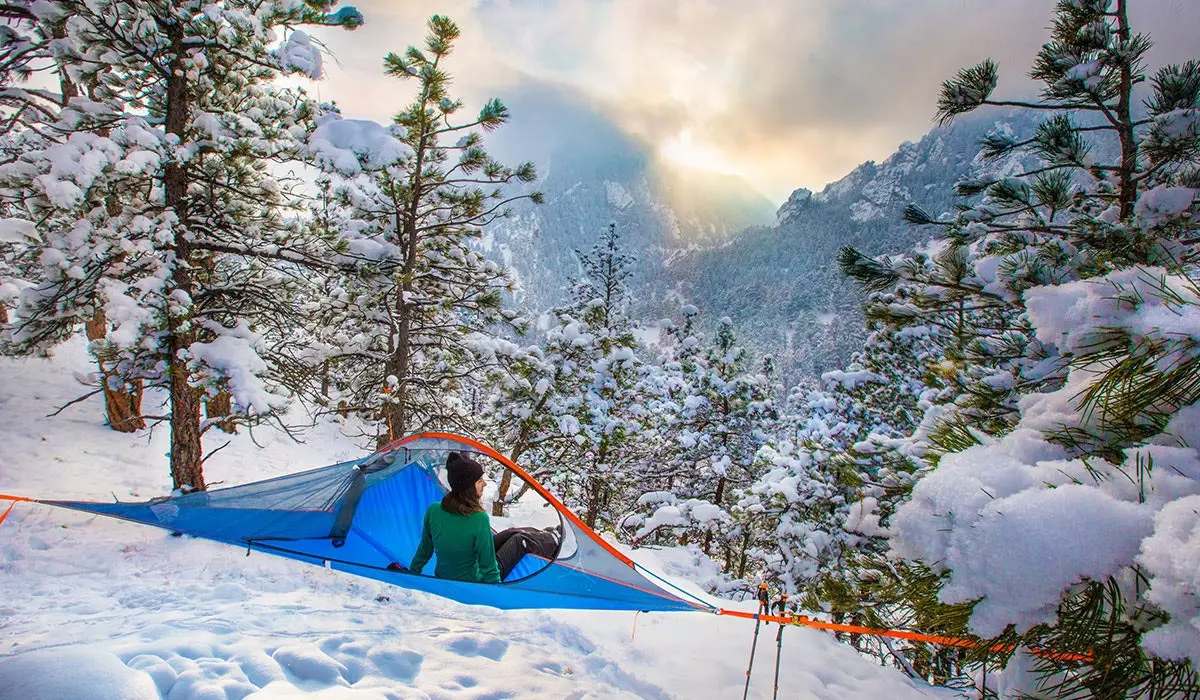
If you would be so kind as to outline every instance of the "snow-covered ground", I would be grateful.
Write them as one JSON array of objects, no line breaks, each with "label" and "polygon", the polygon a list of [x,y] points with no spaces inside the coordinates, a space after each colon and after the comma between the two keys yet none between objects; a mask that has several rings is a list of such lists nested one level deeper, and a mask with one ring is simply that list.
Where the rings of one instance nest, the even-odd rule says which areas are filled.
[{"label": "snow-covered ground", "polygon": [[[322,699],[433,698],[733,698],[741,694],[753,626],[747,621],[697,613],[642,614],[582,611],[507,611],[471,606],[295,562],[107,518],[21,502],[0,527],[0,699],[238,700],[309,696]],[[71,342],[52,361],[0,359],[0,492],[46,499],[143,500],[169,491],[166,425],[131,437],[103,427],[103,400],[96,396],[50,418],[46,415],[86,391],[75,378],[91,368],[82,342]],[[936,692],[862,658],[824,633],[791,627],[784,632],[780,698],[927,698]],[[268,429],[240,435],[205,464],[210,486],[232,485],[328,464],[365,453],[333,425],[322,425],[308,432],[302,445]],[[773,626],[760,636],[750,697],[770,698],[776,644]],[[632,555],[653,568],[677,574],[687,570],[686,555],[639,550]],[[211,437],[206,450],[221,445]]]}]

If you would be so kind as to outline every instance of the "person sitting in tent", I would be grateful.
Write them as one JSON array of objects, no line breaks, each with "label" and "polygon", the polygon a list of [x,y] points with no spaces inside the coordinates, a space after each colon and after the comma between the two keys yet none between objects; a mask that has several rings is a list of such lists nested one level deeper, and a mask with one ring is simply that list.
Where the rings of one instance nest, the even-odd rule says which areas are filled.
[{"label": "person sitting in tent", "polygon": [[[420,574],[433,554],[437,554],[437,565],[434,573],[437,577],[473,582],[500,583],[526,552],[532,552],[550,559],[558,548],[557,538],[548,533],[525,528],[513,528],[492,536],[489,519],[480,501],[486,483],[483,477],[483,468],[471,458],[452,451],[447,457],[446,468],[450,490],[441,501],[430,506],[425,513],[420,543],[412,560],[410,570]],[[394,563],[389,569],[403,569]]]},{"label": "person sitting in tent", "polygon": [[472,582],[501,583],[489,518],[482,506],[481,499],[485,484],[483,468],[475,461],[457,452],[450,452],[445,463],[450,490],[439,503],[432,504],[425,512],[420,542],[412,560],[410,570],[419,574],[436,551],[437,556],[436,577]]}]

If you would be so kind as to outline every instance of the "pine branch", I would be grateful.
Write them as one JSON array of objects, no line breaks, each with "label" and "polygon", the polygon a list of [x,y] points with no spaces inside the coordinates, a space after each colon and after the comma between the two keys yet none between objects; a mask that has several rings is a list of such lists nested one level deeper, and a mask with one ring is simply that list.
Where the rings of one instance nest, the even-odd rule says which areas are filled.
[{"label": "pine branch", "polygon": [[941,126],[957,116],[969,112],[986,103],[987,99],[996,86],[998,79],[997,66],[990,58],[975,67],[960,70],[955,78],[944,82],[938,102],[938,111],[935,118]]},{"label": "pine branch", "polygon": [[839,267],[843,274],[855,280],[868,291],[882,291],[889,288],[901,278],[895,271],[873,259],[869,258],[850,246],[845,246],[840,251],[837,259]]}]

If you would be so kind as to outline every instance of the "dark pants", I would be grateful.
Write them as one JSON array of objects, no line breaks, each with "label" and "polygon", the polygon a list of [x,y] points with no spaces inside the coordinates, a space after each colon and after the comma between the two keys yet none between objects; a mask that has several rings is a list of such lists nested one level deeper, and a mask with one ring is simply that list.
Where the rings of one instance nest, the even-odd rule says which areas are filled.
[{"label": "dark pants", "polygon": [[559,543],[557,537],[549,532],[529,527],[507,529],[494,535],[494,542],[501,580],[505,580],[512,570],[527,552],[552,560],[557,553]]}]

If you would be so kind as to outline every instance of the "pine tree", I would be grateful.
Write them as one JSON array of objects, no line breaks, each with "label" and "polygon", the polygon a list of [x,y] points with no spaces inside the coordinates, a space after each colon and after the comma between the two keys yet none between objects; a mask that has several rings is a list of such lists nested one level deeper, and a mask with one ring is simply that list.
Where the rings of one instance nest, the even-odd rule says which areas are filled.
[{"label": "pine tree", "polygon": [[709,347],[703,348],[693,326],[694,307],[685,307],[683,325],[667,332],[678,339],[664,365],[666,401],[659,401],[654,412],[664,423],[658,430],[664,443],[660,466],[643,486],[655,489],[643,494],[637,503],[646,514],[626,518],[623,524],[640,539],[667,529],[681,542],[696,542],[705,555],[714,555],[720,546],[725,573],[745,574],[750,534],[737,526],[730,511],[744,489],[757,478],[755,454],[771,435],[777,412],[768,368],[752,367],[752,356],[739,344],[730,318],[722,318]]},{"label": "pine tree", "polygon": [[[562,464],[571,447],[572,437],[576,432],[575,404],[570,395],[578,379],[579,372],[592,361],[587,344],[574,342],[582,338],[582,324],[563,309],[549,311],[539,319],[537,326],[537,343],[506,354],[488,376],[487,382],[492,388],[481,416],[480,429],[494,445],[501,446],[512,461],[520,461],[539,480],[550,476],[555,465]],[[514,485],[512,472],[506,469],[497,485],[497,494],[493,501],[493,516],[505,515],[505,508],[520,498],[528,489],[528,484]]]},{"label": "pine tree", "polygon": [[703,496],[712,494],[711,480],[702,475],[706,453],[707,438],[695,416],[704,412],[707,400],[703,394],[702,379],[707,370],[704,342],[697,325],[698,309],[690,303],[680,308],[681,322],[665,319],[660,322],[661,353],[655,364],[649,366],[640,383],[640,389],[653,420],[658,444],[651,448],[657,466],[641,484],[634,511],[625,515],[619,524],[635,545],[652,538],[653,543],[691,545],[710,534],[728,532],[733,526],[731,518]]},{"label": "pine tree", "polygon": [[[4,49],[0,49],[0,81],[8,86],[2,101],[12,110],[8,123],[7,143],[10,147],[27,138],[41,141],[40,134],[30,130],[32,126],[51,122],[71,98],[78,96],[79,88],[66,73],[62,66],[58,66],[59,94],[45,90],[23,88],[16,84],[28,74],[52,62],[51,40],[63,38],[65,31],[65,16],[60,16],[45,7],[36,8],[30,3],[14,3],[0,9],[10,21],[4,43]],[[108,370],[105,359],[97,356],[99,392],[104,394],[108,424],[116,431],[131,432],[146,427],[141,415],[141,391],[135,379],[131,386]],[[21,254],[32,249],[28,244],[3,251],[12,258],[14,267],[21,268],[20,273],[10,270],[8,276],[17,275],[18,279],[28,280],[37,275],[31,273],[37,265]],[[88,340],[102,339],[108,329],[103,308],[97,308],[85,327]],[[8,300],[0,300],[0,323],[8,323],[7,307],[17,300],[10,291]],[[14,202],[20,199],[19,192],[9,192],[6,202]],[[14,160],[20,155],[20,150],[9,152],[6,161]],[[25,132],[18,137],[13,131]]]},{"label": "pine tree", "polygon": [[511,369],[490,409],[494,426],[516,419],[501,435],[501,443],[523,450],[526,461],[590,527],[612,523],[629,504],[632,484],[646,464],[647,427],[651,424],[649,411],[638,390],[645,368],[636,351],[635,325],[629,316],[631,300],[628,284],[634,258],[622,251],[615,225],[611,225],[589,252],[576,251],[582,274],[572,281],[570,302],[547,313],[541,322],[542,336],[538,346]]},{"label": "pine tree", "polygon": [[322,361],[330,373],[330,383],[347,409],[381,421],[377,439],[381,443],[428,426],[476,432],[472,417],[454,393],[498,363],[496,352],[508,346],[493,339],[500,327],[523,328],[525,321],[501,304],[512,283],[505,270],[479,253],[475,244],[483,226],[509,213],[510,203],[527,197],[540,202],[540,195],[505,195],[502,185],[532,182],[537,176],[531,163],[509,169],[491,158],[483,148],[481,131],[492,131],[507,122],[508,110],[498,99],[487,102],[475,118],[456,122],[463,103],[448,96],[451,78],[445,67],[460,29],[446,17],[432,16],[424,50],[411,46],[403,55],[389,54],[384,60],[387,75],[417,82],[417,99],[397,114],[391,126],[325,115],[309,143],[316,164],[329,172],[334,236],[339,258],[352,268],[332,282],[338,303],[324,309],[317,305],[311,331],[327,349]]},{"label": "pine tree", "polygon": [[763,524],[755,543],[763,572],[780,582],[791,594],[807,594],[807,604],[840,617],[856,614],[867,597],[856,594],[857,580],[869,555],[880,555],[886,548],[879,525],[909,489],[920,463],[911,459],[914,446],[907,438],[920,423],[925,409],[944,395],[933,367],[942,357],[935,328],[910,327],[903,330],[877,324],[847,369],[824,373],[819,387],[795,393],[777,436],[759,456],[763,476],[747,491],[736,512],[746,519]]},{"label": "pine tree", "polygon": [[[295,27],[304,23],[339,23],[351,28],[362,21],[354,10],[327,16],[325,3],[249,2],[204,3],[118,0],[33,3],[34,20],[54,34],[53,57],[67,87],[52,129],[37,129],[41,140],[0,172],[5,189],[19,193],[19,205],[41,234],[44,282],[24,292],[10,347],[19,352],[39,352],[64,339],[103,308],[110,328],[92,346],[106,362],[106,381],[139,382],[168,389],[171,432],[171,474],[176,489],[204,489],[202,434],[232,417],[203,422],[202,402],[228,393],[235,420],[261,420],[283,406],[267,336],[297,324],[287,300],[296,266],[318,263],[285,210],[297,201],[293,193],[299,183],[276,178],[271,165],[295,160],[312,109],[304,94],[275,87],[271,81],[288,71],[319,74],[320,54]],[[273,49],[279,31],[288,32],[285,43]]]},{"label": "pine tree", "polygon": [[[872,260],[848,248],[840,259],[844,270],[870,289],[896,291],[872,304],[867,313],[900,327],[935,326],[946,338],[944,375],[962,391],[952,404],[932,407],[918,432],[930,469],[892,516],[892,553],[908,559],[878,591],[937,629],[953,633],[971,630],[1016,643],[1095,655],[1086,667],[1043,655],[1034,659],[1040,690],[1071,698],[1084,689],[1099,697],[1160,696],[1197,690],[1189,659],[1200,659],[1200,645],[1178,636],[1195,612],[1178,602],[1197,593],[1169,572],[1179,547],[1178,516],[1199,491],[1193,451],[1169,452],[1159,445],[1191,444],[1195,367],[1192,346],[1171,330],[1195,314],[1191,277],[1200,218],[1200,63],[1162,67],[1153,77],[1143,113],[1135,105],[1135,86],[1145,81],[1144,58],[1152,43],[1130,26],[1126,0],[1071,0],[1058,3],[1051,39],[1040,52],[1030,75],[1045,85],[1037,102],[992,99],[998,71],[990,60],[961,72],[943,86],[938,115],[944,121],[983,106],[1021,107],[1049,114],[1027,139],[993,133],[980,146],[984,160],[1024,152],[1035,160],[1024,172],[961,183],[957,190],[966,200],[952,216],[938,220],[912,207],[905,214],[912,223],[939,226],[943,234],[933,252]],[[997,552],[1035,534],[1019,525],[1036,504],[1045,504],[1037,517],[1052,524],[1070,513],[1111,534],[1096,543],[1041,540],[1033,581],[1058,581],[1053,596],[1035,593],[1036,585],[1006,592],[984,573],[999,558],[1011,570],[1029,565]],[[1166,472],[1192,475],[1168,488]],[[1153,527],[1131,513],[1155,513]],[[973,656],[975,664],[1008,660]],[[1100,564],[1088,555],[1110,553]]]},{"label": "pine tree", "polygon": [[[19,302],[21,288],[36,283],[38,265],[36,259],[38,248],[37,232],[33,223],[22,218],[6,216],[12,212],[12,207],[6,205],[9,200],[0,193],[0,212],[3,216],[0,220],[0,327],[10,322],[8,309]],[[7,147],[9,140],[6,139],[0,143],[0,152],[13,153]]]}]

